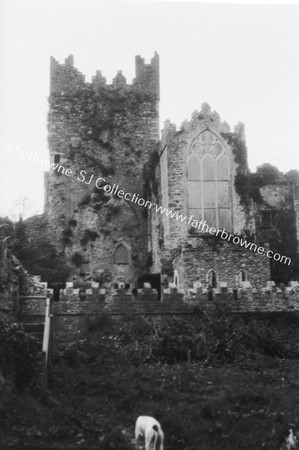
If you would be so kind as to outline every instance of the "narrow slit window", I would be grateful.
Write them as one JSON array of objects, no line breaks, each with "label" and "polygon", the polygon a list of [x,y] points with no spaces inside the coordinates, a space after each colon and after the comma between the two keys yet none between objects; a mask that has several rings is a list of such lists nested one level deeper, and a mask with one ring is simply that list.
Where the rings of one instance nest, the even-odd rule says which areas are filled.
[{"label": "narrow slit window", "polygon": [[208,287],[211,288],[216,288],[217,286],[217,274],[215,270],[213,269],[212,269],[208,272],[207,277]]}]

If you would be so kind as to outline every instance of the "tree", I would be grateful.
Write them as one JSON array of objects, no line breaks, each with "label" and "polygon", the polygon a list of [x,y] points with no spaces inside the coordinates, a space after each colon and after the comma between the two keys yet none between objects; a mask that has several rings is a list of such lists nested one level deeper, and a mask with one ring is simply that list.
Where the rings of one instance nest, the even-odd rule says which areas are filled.
[{"label": "tree", "polygon": [[259,166],[258,166],[255,174],[253,174],[255,177],[255,181],[260,187],[265,185],[274,184],[282,180],[283,175],[282,174],[278,169],[277,167],[273,166],[269,163],[265,163]]},{"label": "tree", "polygon": [[299,186],[299,171],[295,169],[291,169],[291,170],[285,173],[285,177],[287,181],[293,184],[298,184]]},{"label": "tree", "polygon": [[64,281],[69,277],[70,269],[66,262],[65,255],[58,252],[52,243],[48,232],[47,219],[43,216],[34,216],[24,221],[21,218],[15,225],[14,240],[12,250],[13,254],[18,258],[31,275],[40,275],[42,280],[47,282],[54,281]]},{"label": "tree", "polygon": [[12,207],[10,211],[10,215],[14,221],[16,221],[20,219],[24,220],[36,213],[33,209],[33,205],[31,201],[25,196],[21,196],[12,203]]}]

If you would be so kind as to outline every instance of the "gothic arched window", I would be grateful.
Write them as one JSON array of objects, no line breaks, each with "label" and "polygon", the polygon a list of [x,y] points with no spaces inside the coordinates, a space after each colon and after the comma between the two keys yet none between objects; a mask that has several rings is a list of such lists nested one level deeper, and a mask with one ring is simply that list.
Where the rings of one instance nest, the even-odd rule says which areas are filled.
[{"label": "gothic arched window", "polygon": [[216,288],[218,280],[217,273],[214,269],[210,269],[207,274],[207,283],[209,288]]},{"label": "gothic arched window", "polygon": [[120,244],[116,249],[114,256],[114,260],[115,264],[129,264],[129,257],[127,248],[122,244]]},{"label": "gothic arched window", "polygon": [[243,269],[239,271],[238,278],[238,282],[239,286],[242,286],[242,283],[247,280],[246,272]]},{"label": "gothic arched window", "polygon": [[175,270],[174,275],[174,283],[177,289],[179,289],[179,279],[178,275],[177,270]]},{"label": "gothic arched window", "polygon": [[223,228],[231,231],[231,205],[230,182],[230,166],[225,147],[223,144],[214,134],[207,130],[200,135],[194,142],[190,150],[190,155],[187,163],[188,171],[188,191],[189,213],[193,215],[198,222],[205,222],[210,227]]}]

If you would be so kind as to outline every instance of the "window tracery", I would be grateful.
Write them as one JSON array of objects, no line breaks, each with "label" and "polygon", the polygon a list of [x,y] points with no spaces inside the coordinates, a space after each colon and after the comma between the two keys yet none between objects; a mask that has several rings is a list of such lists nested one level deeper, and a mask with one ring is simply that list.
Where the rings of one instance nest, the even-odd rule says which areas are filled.
[{"label": "window tracery", "polygon": [[188,190],[189,212],[199,221],[205,221],[209,226],[213,226],[219,228],[231,229],[231,205],[230,182],[230,165],[226,149],[222,142],[210,131],[206,130],[196,139],[191,148],[189,157],[187,162],[188,178]]}]

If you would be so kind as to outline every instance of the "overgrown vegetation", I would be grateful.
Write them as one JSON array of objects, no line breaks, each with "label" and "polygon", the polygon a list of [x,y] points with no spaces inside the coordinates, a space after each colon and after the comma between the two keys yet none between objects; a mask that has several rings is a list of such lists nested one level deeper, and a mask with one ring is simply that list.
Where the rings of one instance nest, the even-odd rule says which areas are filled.
[{"label": "overgrown vegetation", "polygon": [[87,245],[89,241],[90,241],[94,242],[99,236],[99,234],[95,231],[89,229],[85,229],[83,235],[83,236],[80,241],[83,247]]},{"label": "overgrown vegetation", "polygon": [[[74,162],[84,163],[84,167],[89,171],[100,174],[105,177],[109,177],[115,173],[114,138],[114,133],[117,128],[117,131],[123,122],[125,127],[130,120],[131,116],[136,117],[138,110],[145,108],[146,110],[155,112],[155,108],[156,102],[152,95],[135,86],[131,88],[127,85],[126,90],[116,86],[97,86],[96,89],[92,86],[86,86],[77,96],[74,94],[68,106],[71,114],[78,114],[80,111],[80,123],[81,127],[80,139],[84,142],[73,149],[71,143],[68,152],[69,159]],[[136,158],[140,156],[140,150],[136,151],[132,143],[131,132],[123,135],[123,143],[127,150],[127,154],[134,153]],[[55,103],[56,109],[61,107]],[[96,146],[97,152],[94,151]]]},{"label": "overgrown vegetation", "polygon": [[[69,275],[70,271],[64,255],[58,253],[51,241],[49,236],[46,217],[42,216],[34,216],[24,221],[20,220],[16,223],[12,225],[12,253],[17,257],[28,272],[32,275],[37,274],[41,276],[42,281],[65,281]],[[72,233],[72,229],[68,228],[62,237],[66,240],[71,240]]]},{"label": "overgrown vegetation", "polygon": [[75,228],[77,225],[77,220],[76,220],[72,218],[73,219],[70,219],[68,223],[69,225],[69,227],[71,227]]},{"label": "overgrown vegetation", "polygon": [[250,206],[252,200],[257,203],[264,203],[260,192],[260,188],[270,184],[274,184],[284,181],[283,176],[277,168],[268,163],[266,163],[256,168],[258,170],[254,173],[244,172],[237,169],[237,173],[235,179],[235,184],[236,192],[240,195],[241,203],[245,206]]},{"label": "overgrown vegetation", "polygon": [[84,152],[80,152],[80,161],[84,166],[87,170],[90,170],[92,174],[96,174],[100,175],[100,173],[103,177],[107,177],[115,173],[115,162],[110,154],[108,158],[109,162],[105,164],[99,156],[95,156],[93,151],[89,151],[88,149],[84,149]]},{"label": "overgrown vegetation", "polygon": [[280,449],[292,423],[295,435],[298,430],[299,394],[296,388],[299,365],[298,332],[298,320],[296,316],[265,318],[235,317],[228,315],[224,309],[200,311],[190,319],[165,317],[155,318],[142,317],[113,320],[107,316],[88,318],[88,333],[77,340],[57,349],[52,373],[51,398],[27,397],[25,403],[22,397],[4,399],[0,405],[0,418],[5,427],[0,440],[0,445],[13,443],[14,448],[51,449],[134,449],[134,422],[139,414],[152,415],[161,422],[166,436],[165,448],[173,450],[207,450]]},{"label": "overgrown vegetation", "polygon": [[235,162],[245,171],[248,170],[247,153],[247,149],[246,144],[243,138],[238,134],[234,132],[228,132],[226,133],[220,133],[223,137],[232,147]]},{"label": "overgrown vegetation", "polygon": [[247,149],[245,141],[239,134],[230,132],[228,133],[222,133],[222,135],[230,146],[231,144],[235,162],[238,166],[236,171],[235,184],[236,191],[240,197],[241,203],[247,208],[251,206],[252,200],[258,203],[262,203],[262,197],[260,193],[260,188],[267,185],[272,184],[286,180],[281,172],[274,166],[268,163],[263,164],[257,168],[256,173],[251,173],[248,168],[247,155]]},{"label": "overgrown vegetation", "polygon": [[150,195],[152,191],[156,197],[158,195],[158,191],[159,183],[156,177],[156,168],[159,162],[159,154],[158,147],[157,149],[153,151],[150,155],[149,160],[145,165],[143,169],[144,191],[144,198],[146,199],[150,199]]},{"label": "overgrown vegetation", "polygon": [[24,332],[22,325],[18,323],[14,323],[6,318],[2,315],[0,315],[0,340],[1,344],[0,349],[0,367],[4,375],[6,384],[11,385],[11,388],[20,392],[32,386],[37,379],[37,372],[39,368],[38,361],[38,345],[36,339]]},{"label": "overgrown vegetation", "polygon": [[281,255],[285,255],[291,259],[291,265],[283,264],[278,261],[270,260],[271,272],[271,278],[275,281],[278,286],[281,283],[287,285],[290,280],[294,280],[298,278],[299,263],[298,260],[298,252],[296,242],[296,223],[294,211],[287,208],[282,208],[276,211],[276,226],[271,229],[267,229],[265,233],[270,248],[274,253],[278,253]]},{"label": "overgrown vegetation", "polygon": [[83,256],[78,252],[74,252],[72,255],[71,260],[73,264],[77,267],[80,267],[83,261]]},{"label": "overgrown vegetation", "polygon": [[291,258],[292,262],[291,265],[285,265],[277,261],[270,260],[271,268],[271,278],[278,284],[282,283],[287,284],[289,281],[298,277],[298,251],[296,247],[296,225],[294,213],[292,209],[293,205],[285,202],[275,208],[268,205],[264,200],[261,194],[261,188],[265,186],[279,184],[279,185],[288,184],[298,185],[299,181],[299,172],[296,170],[291,170],[285,174],[281,173],[276,167],[268,163],[263,164],[257,168],[256,173],[251,173],[248,168],[246,144],[240,135],[236,133],[222,133],[222,135],[232,147],[235,162],[238,164],[236,171],[235,182],[235,189],[240,198],[241,203],[248,213],[254,203],[260,207],[275,211],[277,224],[271,229],[263,230],[262,223],[258,223],[256,240],[269,243],[272,251]]},{"label": "overgrown vegetation", "polygon": [[[151,95],[141,90],[137,90],[136,86],[132,89],[120,89],[112,87],[97,87],[97,93],[92,88],[86,92],[84,97],[80,96],[77,101],[76,108],[80,104],[85,113],[82,119],[82,124],[91,129],[90,137],[104,145],[109,143],[103,142],[102,135],[103,131],[107,130],[112,131],[119,126],[119,120],[127,120],[127,115],[134,114],[145,104],[151,105],[153,102]],[[102,107],[99,110],[99,102],[101,102]]]},{"label": "overgrown vegetation", "polygon": [[241,360],[251,354],[262,354],[282,358],[299,358],[299,339],[297,333],[298,321],[295,316],[291,324],[288,319],[282,318],[273,323],[268,320],[246,319],[242,317],[234,317],[227,315],[224,308],[220,307],[213,311],[204,311],[200,310],[191,318],[185,320],[181,318],[164,318],[154,321],[144,319],[137,321],[130,319],[121,323],[116,340],[123,349],[131,357],[138,355],[140,364],[151,361],[172,364],[182,361],[203,361],[208,362]]},{"label": "overgrown vegetation", "polygon": [[103,190],[96,187],[95,187],[92,192],[93,193],[86,194],[81,200],[78,205],[79,206],[84,207],[88,205],[92,206],[92,208],[96,211],[100,211],[103,207],[105,205],[110,201],[111,196],[108,194]]}]

